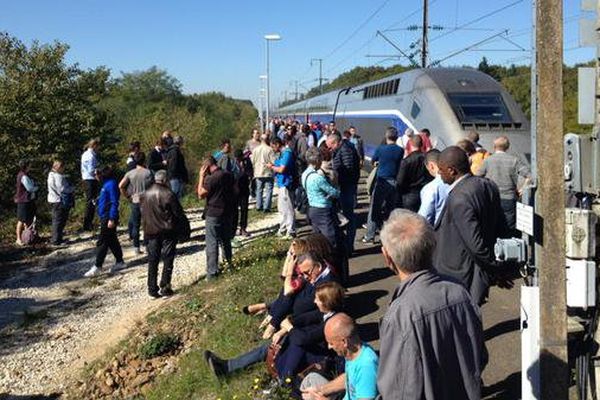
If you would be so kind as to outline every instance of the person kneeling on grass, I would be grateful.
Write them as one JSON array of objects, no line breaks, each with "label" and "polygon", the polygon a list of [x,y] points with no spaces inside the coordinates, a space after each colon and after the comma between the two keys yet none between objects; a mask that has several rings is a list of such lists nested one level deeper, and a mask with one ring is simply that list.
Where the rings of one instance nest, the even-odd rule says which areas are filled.
[{"label": "person kneeling on grass", "polygon": [[[325,323],[333,316],[340,312],[343,306],[344,290],[337,282],[327,282],[321,284],[317,287],[314,301],[318,309],[301,314],[293,319],[286,319],[281,324],[281,329],[273,336],[272,343],[278,344],[282,347],[277,354],[275,364],[279,377],[282,381],[293,376],[311,364],[319,362],[331,354],[325,342],[324,331]],[[218,377],[225,376],[252,365],[266,360],[270,343],[266,342],[258,347],[238,357],[228,360],[222,359],[209,351],[205,351],[204,355],[210,369]]]},{"label": "person kneeling on grass", "polygon": [[102,183],[102,187],[98,201],[97,212],[101,222],[99,237],[96,246],[96,262],[94,266],[84,274],[85,278],[99,275],[109,248],[116,259],[116,263],[110,268],[110,273],[116,272],[126,266],[123,260],[123,253],[118,239],[117,232],[119,213],[119,191],[116,179],[112,167],[106,166],[96,174],[96,178]]},{"label": "person kneeling on grass", "polygon": [[340,356],[345,358],[345,372],[330,382],[318,373],[309,373],[301,383],[302,398],[306,400],[323,400],[336,398],[345,391],[344,400],[375,399],[378,393],[377,386],[378,357],[374,350],[360,339],[356,325],[351,317],[343,313],[339,313],[327,320],[325,327],[325,336],[328,346]]}]

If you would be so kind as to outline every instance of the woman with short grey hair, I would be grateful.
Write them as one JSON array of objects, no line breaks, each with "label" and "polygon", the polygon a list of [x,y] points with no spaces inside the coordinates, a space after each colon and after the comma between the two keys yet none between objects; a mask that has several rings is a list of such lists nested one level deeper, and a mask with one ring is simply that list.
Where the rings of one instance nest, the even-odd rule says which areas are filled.
[{"label": "woman with short grey hair", "polygon": [[336,255],[341,260],[340,264],[341,280],[343,284],[348,276],[347,261],[345,256],[344,239],[343,235],[334,205],[333,200],[339,198],[340,194],[340,190],[332,185],[320,170],[322,160],[322,156],[319,149],[312,147],[307,150],[306,155],[308,166],[302,175],[301,179],[301,183],[307,194],[309,206],[308,215],[313,231],[323,234],[327,239],[333,248]]},{"label": "woman with short grey hair", "polygon": [[73,188],[69,183],[64,173],[64,164],[60,159],[53,162],[52,168],[48,175],[47,181],[48,191],[47,200],[51,207],[52,211],[52,230],[51,245],[60,245],[63,241],[63,234],[70,209],[74,206]]}]

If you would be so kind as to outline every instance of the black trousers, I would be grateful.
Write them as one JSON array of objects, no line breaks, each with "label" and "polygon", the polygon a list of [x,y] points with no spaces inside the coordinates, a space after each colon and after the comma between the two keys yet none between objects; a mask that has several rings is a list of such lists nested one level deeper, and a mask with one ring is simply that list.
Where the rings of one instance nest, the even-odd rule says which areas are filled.
[{"label": "black trousers", "polygon": [[64,230],[68,217],[69,209],[63,207],[60,202],[51,204],[52,212],[52,231],[51,244],[60,244],[63,240],[63,234]]},{"label": "black trousers", "polygon": [[248,223],[248,217],[249,197],[249,193],[240,193],[238,197],[239,219],[239,226],[241,230],[246,230]]},{"label": "black trousers", "polygon": [[407,209],[414,212],[418,212],[418,211],[420,207],[420,193],[418,192],[407,192],[409,193],[404,193],[401,195],[402,203],[402,208]]},{"label": "black trousers", "polygon": [[94,218],[95,206],[96,199],[98,195],[98,181],[94,180],[84,180],[85,191],[86,201],[86,208],[84,216],[83,229],[88,231],[93,229],[92,223]]},{"label": "black trousers", "polygon": [[123,262],[123,254],[117,235],[117,226],[118,224],[115,220],[115,227],[111,228],[107,227],[108,220],[101,220],[100,234],[96,246],[96,267],[101,269],[108,251],[110,249],[116,260],[116,262]]},{"label": "black trousers", "polygon": [[341,282],[343,286],[347,283],[349,276],[349,267],[344,235],[340,227],[336,212],[332,207],[326,208],[309,207],[308,214],[314,232],[319,233],[326,237],[333,249],[334,257],[336,263],[335,267]]},{"label": "black trousers", "polygon": [[[174,237],[163,235],[159,235],[147,239],[148,265],[148,281],[147,279],[148,292],[152,294],[158,293],[159,288],[165,288],[170,286],[171,282],[174,260],[176,253],[176,240]],[[163,263],[163,267],[161,276],[160,285],[157,285],[158,265],[162,257]]]}]

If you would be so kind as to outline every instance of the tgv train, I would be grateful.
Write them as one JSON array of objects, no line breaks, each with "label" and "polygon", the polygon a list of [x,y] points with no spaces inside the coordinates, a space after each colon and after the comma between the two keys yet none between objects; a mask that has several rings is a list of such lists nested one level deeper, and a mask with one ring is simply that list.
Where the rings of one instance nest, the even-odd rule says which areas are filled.
[{"label": "tgv train", "polygon": [[474,130],[480,133],[480,144],[491,152],[494,138],[505,134],[511,142],[510,152],[530,162],[530,123],[510,94],[493,78],[477,70],[464,68],[431,68],[427,69],[417,69],[338,91],[331,92],[280,108],[275,114],[285,117],[290,117],[303,122],[328,122],[334,119],[340,131],[352,126],[356,127],[365,144],[365,155],[368,160],[382,140],[385,128],[389,126],[395,126],[402,135],[407,127],[416,131],[426,128],[430,129],[432,142],[439,150],[451,145],[464,138],[469,131]]}]

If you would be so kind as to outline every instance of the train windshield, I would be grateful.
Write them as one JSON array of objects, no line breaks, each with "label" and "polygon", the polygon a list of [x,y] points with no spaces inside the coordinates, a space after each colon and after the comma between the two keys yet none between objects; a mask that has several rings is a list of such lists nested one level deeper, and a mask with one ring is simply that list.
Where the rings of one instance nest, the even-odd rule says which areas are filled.
[{"label": "train windshield", "polygon": [[448,94],[451,105],[461,123],[512,123],[512,119],[504,102],[500,93],[490,94],[459,93],[461,94]]}]

